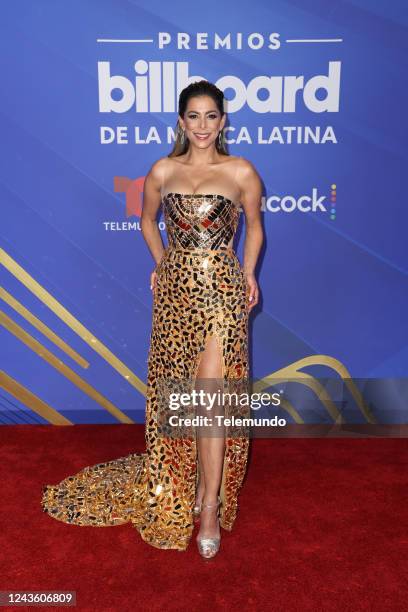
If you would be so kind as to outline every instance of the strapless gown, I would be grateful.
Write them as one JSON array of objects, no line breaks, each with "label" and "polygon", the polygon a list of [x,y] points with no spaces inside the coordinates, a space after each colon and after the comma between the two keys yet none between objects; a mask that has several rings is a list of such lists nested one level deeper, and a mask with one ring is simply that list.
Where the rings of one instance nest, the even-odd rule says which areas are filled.
[{"label": "strapless gown", "polygon": [[[43,486],[41,508],[52,517],[69,524],[100,527],[131,523],[147,543],[158,548],[185,550],[191,538],[194,525],[192,512],[199,472],[197,433],[194,428],[175,433],[168,427],[169,409],[167,400],[169,389],[192,390],[201,354],[210,335],[215,335],[222,355],[223,392],[240,394],[248,392],[248,327],[247,284],[237,255],[228,246],[236,231],[240,214],[237,204],[222,195],[168,193],[162,200],[168,244],[157,270],[157,283],[153,301],[152,324],[148,357],[145,436],[146,450],[87,467],[57,484]],[[221,487],[220,526],[230,531],[237,516],[239,494],[246,471],[249,446],[248,428],[232,425],[225,425],[225,448]],[[249,408],[227,401],[223,409],[227,418],[233,415],[249,416]]]}]

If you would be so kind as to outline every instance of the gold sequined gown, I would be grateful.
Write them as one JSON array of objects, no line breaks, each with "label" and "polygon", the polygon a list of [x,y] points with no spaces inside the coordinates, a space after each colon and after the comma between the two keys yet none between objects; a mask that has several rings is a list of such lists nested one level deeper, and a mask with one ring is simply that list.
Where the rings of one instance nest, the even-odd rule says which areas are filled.
[{"label": "gold sequined gown", "polygon": [[[222,356],[224,391],[247,392],[248,370],[247,333],[248,329],[247,284],[237,256],[228,245],[235,234],[240,214],[237,204],[219,194],[190,194],[168,193],[162,200],[168,243],[157,271],[157,283],[154,295],[147,378],[145,452],[132,454],[87,467],[57,484],[43,486],[41,508],[52,517],[63,522],[83,526],[111,526],[131,522],[146,542],[158,548],[186,550],[192,535],[195,494],[199,473],[197,433],[193,429],[176,436],[163,426],[166,415],[165,391],[166,383],[191,389],[206,340],[212,333],[216,335]],[[221,487],[220,526],[231,531],[237,514],[239,493],[246,470],[249,442],[248,430],[226,426],[225,431],[225,449]],[[237,414],[247,417],[248,411],[226,403],[225,417]]]}]

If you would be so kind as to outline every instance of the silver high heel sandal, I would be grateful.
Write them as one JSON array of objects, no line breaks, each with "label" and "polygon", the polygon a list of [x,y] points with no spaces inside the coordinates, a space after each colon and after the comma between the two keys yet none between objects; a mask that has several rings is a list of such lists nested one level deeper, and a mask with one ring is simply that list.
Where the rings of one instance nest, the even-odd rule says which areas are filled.
[{"label": "silver high heel sandal", "polygon": [[[204,558],[209,559],[213,558],[217,553],[220,547],[220,536],[213,538],[197,538],[197,544],[200,555]],[[202,503],[200,508],[217,508],[217,518],[219,518],[219,508],[221,500],[219,496],[216,504],[206,504]]]}]

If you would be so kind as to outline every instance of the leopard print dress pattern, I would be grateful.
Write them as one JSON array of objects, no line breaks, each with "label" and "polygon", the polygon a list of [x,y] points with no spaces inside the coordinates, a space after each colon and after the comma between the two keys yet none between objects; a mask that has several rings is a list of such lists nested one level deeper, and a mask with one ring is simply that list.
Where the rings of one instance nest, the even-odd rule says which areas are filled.
[{"label": "leopard print dress pattern", "polygon": [[[168,244],[157,270],[157,281],[154,294],[147,376],[145,452],[132,454],[87,467],[57,484],[43,486],[41,506],[44,512],[62,522],[83,526],[111,526],[129,523],[135,527],[144,541],[157,548],[184,550],[188,547],[194,527],[192,511],[199,474],[197,433],[195,427],[170,428],[169,392],[192,391],[202,352],[209,337],[215,335],[222,359],[223,393],[248,393],[248,287],[239,261],[233,249],[228,246],[236,231],[240,213],[237,204],[222,195],[168,193],[162,200]],[[248,429],[244,426],[224,425],[225,448],[220,493],[220,526],[230,531],[237,516],[239,493],[246,473],[249,445]],[[223,408],[225,417],[249,415],[249,408],[227,400]]]}]

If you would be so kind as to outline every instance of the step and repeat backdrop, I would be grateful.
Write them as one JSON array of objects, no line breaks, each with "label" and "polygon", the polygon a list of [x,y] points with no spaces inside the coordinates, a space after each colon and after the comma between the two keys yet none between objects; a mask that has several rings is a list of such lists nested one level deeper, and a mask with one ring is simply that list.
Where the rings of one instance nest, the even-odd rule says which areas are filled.
[{"label": "step and repeat backdrop", "polygon": [[[18,0],[3,3],[1,47],[1,233],[1,358],[0,423],[9,424],[143,423],[152,303],[149,279],[154,263],[140,230],[144,179],[154,161],[170,153],[175,139],[178,94],[190,82],[205,78],[224,90],[228,117],[225,132],[230,154],[246,157],[255,165],[263,182],[262,215],[265,239],[256,272],[262,298],[250,317],[251,374],[257,391],[286,390],[286,400],[275,412],[289,423],[407,423],[406,383],[408,358],[407,210],[405,182],[407,155],[407,85],[403,59],[408,49],[407,10],[403,2],[355,0],[349,2],[314,0],[283,2],[207,2],[199,7],[187,2],[88,0]],[[246,218],[242,211],[235,249],[242,262]],[[167,243],[162,211],[157,217],[163,241]]]}]

